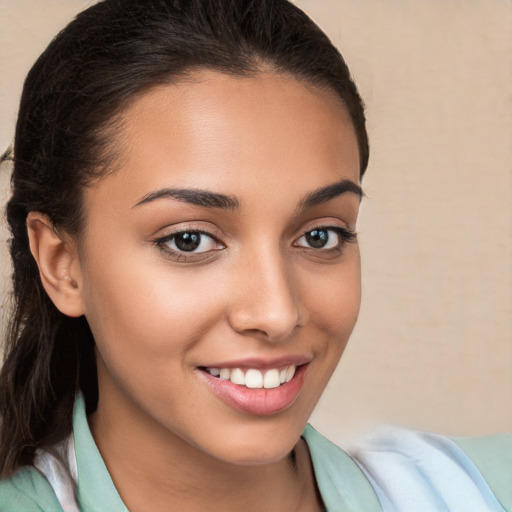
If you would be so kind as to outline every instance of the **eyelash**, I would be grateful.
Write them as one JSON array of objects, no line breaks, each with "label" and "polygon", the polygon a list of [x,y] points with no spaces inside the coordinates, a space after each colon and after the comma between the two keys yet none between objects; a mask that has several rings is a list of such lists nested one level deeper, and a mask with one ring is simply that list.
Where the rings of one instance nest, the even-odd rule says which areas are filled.
[{"label": "eyelash", "polygon": [[[225,248],[224,244],[219,240],[218,236],[207,231],[198,229],[183,229],[152,240],[152,243],[160,249],[164,253],[179,261],[191,261],[194,259],[201,259],[201,255],[206,255]],[[357,235],[354,231],[338,226],[317,226],[307,230],[293,244],[293,246],[306,250],[314,251],[316,253],[341,253],[345,245],[349,243],[353,243],[357,241]],[[202,242],[201,238],[204,236],[209,238],[213,241],[211,242],[221,246],[220,248],[207,250],[199,252],[194,250],[188,251],[184,251],[170,248],[168,244],[173,241],[176,247],[176,237],[186,234],[191,235],[199,235],[199,247]],[[335,247],[331,247],[326,249],[322,248],[308,247],[298,245],[298,241],[315,231],[322,232],[333,232],[340,238]],[[326,241],[329,241],[329,234]]]},{"label": "eyelash", "polygon": [[[182,229],[157,238],[152,241],[162,252],[169,256],[170,256],[179,261],[188,261],[206,254],[223,249],[225,246],[219,241],[219,237],[217,235],[207,231],[199,229]],[[207,237],[212,240],[215,244],[222,246],[220,249],[212,249],[208,251],[204,251],[198,252],[194,250],[192,251],[181,251],[179,248],[175,249],[168,247],[169,243],[174,241],[174,245],[176,245],[176,238],[181,235],[186,235],[184,234],[195,235],[199,235],[199,245],[203,242],[202,238]]]},{"label": "eyelash", "polygon": [[[339,253],[343,250],[344,246],[349,243],[355,243],[357,240],[357,235],[354,231],[338,226],[317,226],[307,230],[302,236],[297,239],[297,241],[316,231],[325,232],[334,232],[339,238],[339,240],[335,247],[324,249],[325,248],[303,247],[305,249],[310,249],[316,251],[321,251],[325,252],[336,251]],[[295,247],[297,243],[298,242],[294,242]]]}]

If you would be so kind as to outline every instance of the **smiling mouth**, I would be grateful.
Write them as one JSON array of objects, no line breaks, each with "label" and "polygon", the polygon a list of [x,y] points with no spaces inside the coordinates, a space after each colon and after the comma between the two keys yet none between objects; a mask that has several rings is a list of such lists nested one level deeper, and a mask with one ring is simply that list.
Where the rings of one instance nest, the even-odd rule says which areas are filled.
[{"label": "smiling mouth", "polygon": [[297,365],[290,365],[282,368],[273,368],[262,371],[258,369],[252,368],[245,369],[239,368],[222,368],[204,367],[200,369],[221,380],[228,381],[239,386],[251,389],[272,389],[277,388],[291,381],[298,367]]},{"label": "smiling mouth", "polygon": [[286,410],[295,402],[301,391],[310,361],[302,357],[303,361],[296,361],[292,365],[290,360],[281,363],[273,362],[277,366],[272,367],[272,363],[260,365],[245,361],[244,365],[223,366],[213,367],[202,366],[197,368],[200,374],[213,393],[228,405],[236,410],[246,414],[265,416],[272,415]]}]

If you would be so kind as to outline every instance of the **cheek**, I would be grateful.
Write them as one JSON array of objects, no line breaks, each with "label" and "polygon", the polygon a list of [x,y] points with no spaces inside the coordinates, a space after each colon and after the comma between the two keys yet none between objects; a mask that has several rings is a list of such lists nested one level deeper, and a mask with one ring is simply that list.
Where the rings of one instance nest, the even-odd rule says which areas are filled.
[{"label": "cheek", "polygon": [[95,339],[99,358],[99,373],[100,387],[104,395],[111,393],[118,397],[119,390],[162,423],[168,425],[172,423],[165,411],[186,406],[186,395],[183,391],[184,382],[188,383],[187,393],[198,392],[194,387],[194,381],[190,379],[195,349],[218,318],[220,309],[218,297],[214,300],[215,294],[204,293],[210,285],[208,277],[191,279],[192,274],[173,271],[166,262],[155,263],[153,257],[153,263],[141,261],[137,264],[117,261],[115,268],[93,265],[89,274],[89,282],[86,288],[87,306],[86,316]]},{"label": "cheek", "polygon": [[338,364],[355,325],[359,313],[361,296],[360,260],[358,248],[353,246],[350,256],[336,269],[332,269],[324,274],[320,273],[315,279],[309,279],[317,284],[308,288],[310,321],[310,327],[317,336],[322,340],[317,346],[315,372],[318,384],[316,401],[327,384]]},{"label": "cheek", "polygon": [[148,261],[142,257],[138,261],[117,259],[115,265],[108,265],[101,262],[89,262],[86,274],[87,278],[84,283],[84,292],[86,315],[100,352],[109,351],[124,352],[128,355],[138,353],[138,357],[149,359],[180,354],[193,346],[201,336],[218,317],[220,310],[219,298],[213,293],[207,293],[214,285],[206,273],[203,279],[193,273],[173,270],[165,261]]},{"label": "cheek", "polygon": [[336,339],[345,343],[353,329],[359,313],[361,297],[361,284],[359,251],[354,247],[351,256],[335,271],[318,274],[316,278],[310,280],[316,285],[308,287],[308,292],[311,316],[311,320],[318,328],[323,330],[330,339]]}]

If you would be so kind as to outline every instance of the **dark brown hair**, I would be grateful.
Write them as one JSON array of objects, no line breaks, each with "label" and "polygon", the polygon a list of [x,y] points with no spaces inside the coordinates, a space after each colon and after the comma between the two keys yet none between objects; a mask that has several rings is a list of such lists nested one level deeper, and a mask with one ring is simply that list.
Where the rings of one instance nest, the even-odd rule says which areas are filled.
[{"label": "dark brown hair", "polygon": [[71,433],[72,408],[78,390],[84,392],[88,413],[96,407],[97,388],[93,338],[85,318],[70,318],[59,312],[46,294],[28,244],[26,217],[31,210],[46,214],[56,227],[74,236],[80,236],[84,218],[81,197],[82,189],[94,179],[111,170],[115,159],[108,141],[115,130],[115,119],[138,94],[159,84],[176,82],[195,69],[207,68],[234,75],[252,75],[263,66],[330,89],[336,93],[350,113],[359,145],[361,176],[366,169],[369,153],[363,105],[344,60],[322,31],[299,9],[286,0],[104,0],[81,13],[55,38],[33,66],[25,81],[16,130],[14,150],[13,192],[7,207],[7,217],[12,234],[11,245],[14,305],[0,379],[0,475],[7,476],[21,466],[32,463],[36,449],[49,447]]}]

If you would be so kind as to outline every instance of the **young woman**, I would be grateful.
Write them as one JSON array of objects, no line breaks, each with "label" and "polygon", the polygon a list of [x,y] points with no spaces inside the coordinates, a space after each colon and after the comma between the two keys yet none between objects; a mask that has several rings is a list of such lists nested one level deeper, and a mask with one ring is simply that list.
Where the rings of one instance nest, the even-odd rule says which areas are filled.
[{"label": "young woman", "polygon": [[[83,12],[48,47],[26,78],[16,133],[12,197],[7,212],[12,234],[15,306],[0,382],[1,437],[0,442],[0,510],[174,511],[378,511],[398,506],[372,469],[372,457],[361,453],[362,467],[306,424],[340,357],[356,321],[360,298],[360,263],[355,229],[369,152],[362,102],[343,59],[321,31],[296,7],[284,0],[105,0]],[[458,471],[472,504],[503,509],[480,472]],[[462,450],[453,443],[442,451],[471,464]]]}]

